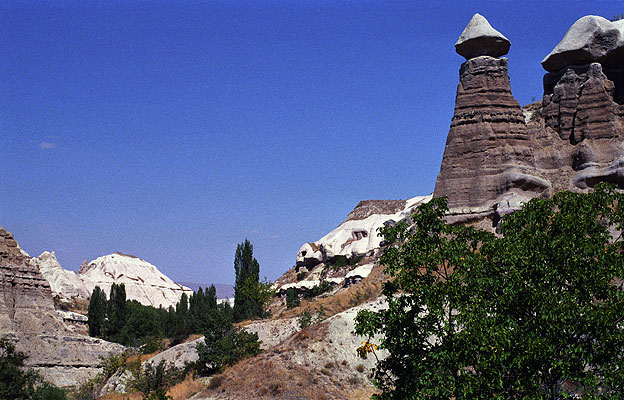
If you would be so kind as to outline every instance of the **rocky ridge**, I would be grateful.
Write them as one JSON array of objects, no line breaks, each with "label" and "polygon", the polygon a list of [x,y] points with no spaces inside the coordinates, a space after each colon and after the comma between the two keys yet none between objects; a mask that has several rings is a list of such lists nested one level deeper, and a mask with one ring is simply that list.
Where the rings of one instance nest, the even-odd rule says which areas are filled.
[{"label": "rocky ridge", "polygon": [[32,264],[29,257],[21,249],[11,234],[0,226],[0,336],[5,337],[14,342],[18,350],[27,354],[26,366],[39,371],[46,379],[59,386],[74,386],[98,373],[99,356],[105,356],[109,353],[123,351],[123,346],[97,339],[73,333],[56,313],[49,283],[42,275],[37,266]]},{"label": "rocky ridge", "polygon": [[66,301],[78,299],[88,300],[94,288],[98,286],[108,294],[113,283],[124,284],[127,300],[136,300],[145,305],[168,308],[177,304],[184,292],[190,296],[193,291],[186,287],[176,283],[162,273],[153,265],[135,256],[125,254],[118,252],[98,258],[90,262],[84,262],[77,275],[75,272],[63,269],[53,253],[45,252],[38,257],[31,258],[32,263],[38,266],[42,274],[49,282],[53,294]]},{"label": "rocky ridge", "polygon": [[[485,55],[469,58],[461,67],[454,114],[433,196],[447,196],[451,212],[448,218],[452,222],[467,222],[488,219],[495,225],[503,216],[522,207],[523,203],[536,196],[549,196],[560,190],[584,191],[604,180],[624,187],[624,146],[622,142],[624,110],[622,106],[624,77],[624,22],[610,22],[601,17],[587,16],[577,21],[542,64],[548,72],[544,77],[544,96],[541,104],[530,105],[522,109],[512,95],[507,68],[508,60]],[[472,21],[461,36],[470,36],[475,47],[492,39],[473,27]]]}]

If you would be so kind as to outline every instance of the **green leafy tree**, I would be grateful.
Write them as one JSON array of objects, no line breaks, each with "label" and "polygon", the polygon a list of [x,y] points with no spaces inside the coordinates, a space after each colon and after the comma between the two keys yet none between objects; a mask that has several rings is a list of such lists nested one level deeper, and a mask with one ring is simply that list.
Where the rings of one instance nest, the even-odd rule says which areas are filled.
[{"label": "green leafy tree", "polygon": [[191,330],[191,323],[189,314],[188,303],[188,297],[186,293],[183,293],[180,300],[176,306],[176,324],[175,331],[177,335],[188,335]]},{"label": "green leafy tree", "polygon": [[126,307],[126,297],[125,286],[123,283],[119,284],[112,283],[107,308],[108,323],[107,334],[109,338],[113,338],[117,335],[121,333],[128,317]]},{"label": "green leafy tree", "polygon": [[14,344],[5,338],[0,338],[0,399],[11,400],[29,399],[38,378],[37,374],[30,370],[23,370],[24,362],[27,357],[25,354],[16,350]]},{"label": "green leafy tree", "polygon": [[266,316],[265,307],[273,294],[270,282],[266,281],[260,283],[259,276],[259,263],[253,256],[253,247],[247,239],[244,242],[238,245],[235,254],[234,264],[235,270],[235,294],[233,311],[235,320],[240,321],[245,319],[260,318]]},{"label": "green leafy tree", "polygon": [[221,371],[226,367],[234,364],[245,357],[258,355],[261,351],[257,333],[250,333],[243,329],[224,324],[217,329],[206,331],[204,342],[199,342],[196,346],[198,357],[196,364],[196,371],[201,375],[210,375]]},{"label": "green leafy tree", "polygon": [[380,259],[391,279],[383,286],[389,309],[376,312],[362,311],[358,314],[356,332],[367,337],[383,334],[379,347],[388,351],[389,356],[377,363],[373,378],[381,391],[377,399],[569,399],[575,392],[587,399],[617,399],[624,391],[624,292],[614,284],[624,275],[624,260],[621,236],[611,237],[622,230],[624,196],[608,186],[598,184],[591,194],[559,193],[549,200],[533,199],[520,211],[505,217],[502,223],[502,237],[461,225],[449,226],[444,220],[447,199],[437,198],[418,208],[411,218],[412,225],[405,222],[380,230],[390,244]]},{"label": "green leafy tree", "polygon": [[89,336],[102,337],[105,335],[105,325],[107,310],[107,301],[105,292],[101,290],[99,286],[96,286],[92,292],[88,308],[88,318]]}]

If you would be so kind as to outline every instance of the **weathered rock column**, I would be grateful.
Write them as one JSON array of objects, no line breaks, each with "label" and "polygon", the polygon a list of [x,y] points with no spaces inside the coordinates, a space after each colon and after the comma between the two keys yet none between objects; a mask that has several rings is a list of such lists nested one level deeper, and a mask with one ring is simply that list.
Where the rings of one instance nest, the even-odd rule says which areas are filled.
[{"label": "weathered rock column", "polygon": [[[542,65],[548,72],[544,77],[544,94],[542,108],[546,133],[558,138],[552,144],[562,156],[560,165],[553,166],[558,170],[573,170],[564,175],[568,178],[567,185],[558,184],[560,189],[587,189],[602,181],[608,181],[624,187],[624,146],[622,140],[624,130],[622,125],[624,92],[624,21],[612,22],[598,16],[585,16],[576,21],[570,28],[561,41],[543,61]],[[546,146],[539,151],[555,152]]]},{"label": "weathered rock column", "polygon": [[498,57],[507,53],[510,43],[504,36],[492,28],[485,18],[476,13],[455,45],[458,52],[468,60],[461,66],[454,113],[440,170],[433,196],[447,196],[451,214],[488,214],[506,212],[519,207],[520,203],[548,189],[550,185],[548,181],[538,176],[534,167],[533,154],[520,104],[512,97],[506,59]]}]

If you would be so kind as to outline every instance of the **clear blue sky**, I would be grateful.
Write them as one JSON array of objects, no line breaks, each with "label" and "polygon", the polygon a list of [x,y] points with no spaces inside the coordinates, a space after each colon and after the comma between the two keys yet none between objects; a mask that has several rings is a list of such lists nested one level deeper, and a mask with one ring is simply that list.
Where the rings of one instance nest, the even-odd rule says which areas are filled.
[{"label": "clear blue sky", "polygon": [[453,110],[458,71],[463,58],[455,53],[453,44],[475,11],[481,13],[513,43],[508,57],[513,94],[523,106],[542,96],[542,61],[576,19],[591,13],[609,18],[624,11],[624,2],[618,1],[206,1],[5,1],[0,4],[0,159],[0,225],[13,232],[23,248],[34,256],[53,249],[64,268],[77,269],[82,261],[117,251],[134,254],[151,262],[174,280],[233,283],[233,255],[237,244],[249,237],[261,266],[261,274],[273,280],[293,265],[299,245],[319,238],[337,226],[361,199],[404,199],[433,191]]}]

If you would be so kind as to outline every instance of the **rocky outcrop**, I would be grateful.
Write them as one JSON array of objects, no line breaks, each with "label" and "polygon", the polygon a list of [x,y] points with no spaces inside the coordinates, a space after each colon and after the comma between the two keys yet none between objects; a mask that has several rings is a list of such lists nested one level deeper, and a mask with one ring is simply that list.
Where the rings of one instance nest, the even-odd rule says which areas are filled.
[{"label": "rocky outcrop", "polygon": [[[461,67],[454,114],[434,195],[448,197],[451,222],[468,222],[490,217],[496,222],[500,217],[522,207],[523,203],[538,195],[548,195],[561,190],[587,190],[602,181],[612,182],[624,189],[624,146],[622,142],[624,115],[624,21],[610,22],[601,17],[587,16],[577,21],[542,64],[548,72],[544,77],[544,95],[542,103],[528,106],[522,111],[512,96],[507,71],[507,60],[486,56],[470,58]],[[463,37],[470,37],[474,43],[479,43],[479,32],[473,19],[458,42],[467,42]],[[472,53],[460,53],[468,58]]]},{"label": "rocky outcrop", "polygon": [[97,285],[108,294],[113,283],[124,284],[127,299],[136,300],[145,305],[167,308],[176,305],[184,292],[189,296],[194,292],[190,289],[176,283],[162,273],[152,264],[135,256],[116,252],[112,254],[100,257],[82,266],[78,274],[84,283],[86,289],[90,294]]},{"label": "rocky outcrop", "polygon": [[70,300],[76,298],[88,299],[90,294],[83,281],[75,272],[63,269],[56,258],[55,253],[46,251],[38,257],[32,257],[31,262],[38,267],[44,278],[49,282],[52,294],[66,300]]},{"label": "rocky outcrop", "polygon": [[612,22],[600,16],[589,15],[581,18],[572,25],[561,41],[542,62],[544,69],[550,72],[556,72],[572,65],[583,65],[597,62],[606,67],[622,68],[624,57],[624,20]]},{"label": "rocky outcrop", "polygon": [[548,72],[544,77],[544,95],[540,114],[543,118],[542,124],[529,128],[534,132],[537,164],[552,182],[555,190],[585,190],[602,181],[609,181],[624,189],[624,146],[623,141],[624,103],[624,21],[611,22],[596,16],[586,16],[574,23],[561,41],[541,63]]},{"label": "rocky outcrop", "polygon": [[488,21],[481,15],[477,13],[472,18],[460,36],[455,45],[456,52],[468,60],[476,57],[483,56],[500,57],[508,53],[510,46],[510,41],[503,35],[492,27]]},{"label": "rocky outcrop", "polygon": [[93,376],[98,372],[99,356],[104,356],[111,352],[123,351],[123,346],[70,332],[56,312],[49,283],[41,274],[38,267],[32,264],[29,257],[19,247],[12,235],[0,227],[0,336],[4,336],[15,343],[18,350],[27,354],[26,366],[37,370],[47,379],[59,386],[73,386]]},{"label": "rocky outcrop", "polygon": [[52,294],[67,302],[76,299],[88,300],[95,286],[99,286],[108,296],[113,283],[124,284],[127,300],[136,300],[145,305],[167,308],[176,305],[183,293],[192,294],[192,290],[173,281],[148,262],[137,257],[118,252],[105,256],[100,257],[90,262],[85,261],[77,273],[63,269],[55,256],[54,252],[44,252],[38,257],[30,259],[38,268],[50,285]]},{"label": "rocky outcrop", "polygon": [[535,167],[533,151],[520,105],[512,96],[506,60],[487,56],[480,56],[466,61],[461,67],[454,114],[447,140],[440,171],[433,196],[447,196],[449,208],[454,215],[494,213],[500,201],[509,203],[510,199],[504,199],[506,194],[523,201],[549,189],[550,183],[541,176]]},{"label": "rocky outcrop", "polygon": [[[453,220],[460,221],[498,215],[512,211],[529,198],[549,190],[551,184],[536,171],[534,156],[523,113],[518,102],[512,97],[506,59],[500,59],[493,56],[505,54],[509,47],[507,39],[491,27],[484,18],[477,14],[472,19],[460,37],[456,46],[457,52],[469,59],[460,67],[460,80],[457,91],[455,108],[440,170],[433,196],[446,196]],[[492,48],[489,44],[495,39],[507,44],[498,51],[467,52],[461,47],[473,43],[472,47]]]},{"label": "rocky outcrop", "polygon": [[379,248],[383,238],[378,235],[378,229],[389,223],[395,223],[409,215],[417,205],[430,200],[431,196],[420,196],[407,200],[369,200],[360,202],[348,216],[346,220],[335,229],[317,241],[303,244],[297,255],[297,265],[310,268],[319,264],[330,262],[337,256],[349,258],[369,254]]}]

